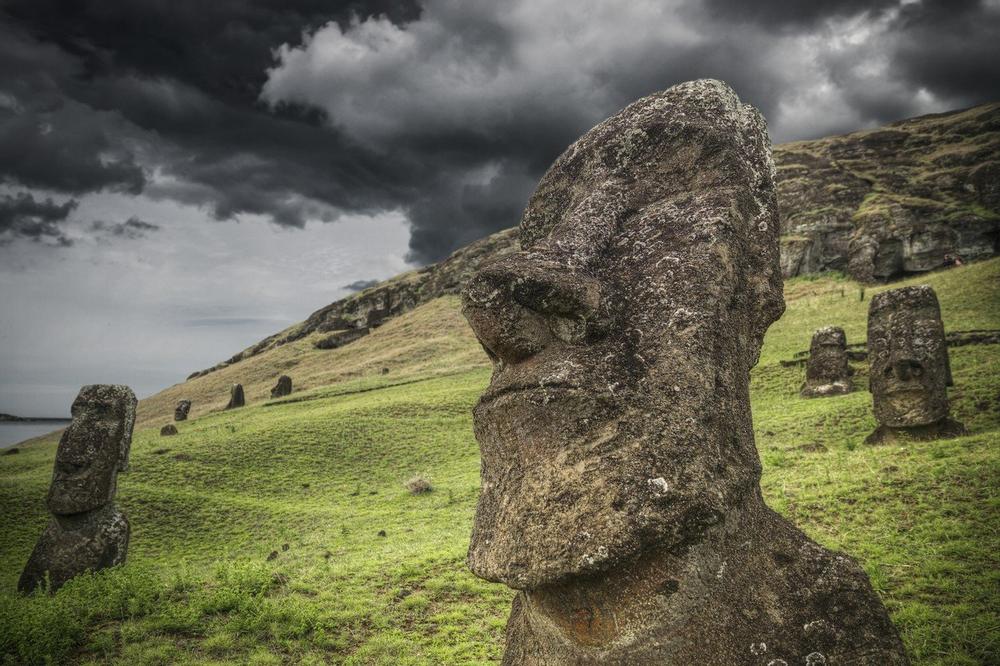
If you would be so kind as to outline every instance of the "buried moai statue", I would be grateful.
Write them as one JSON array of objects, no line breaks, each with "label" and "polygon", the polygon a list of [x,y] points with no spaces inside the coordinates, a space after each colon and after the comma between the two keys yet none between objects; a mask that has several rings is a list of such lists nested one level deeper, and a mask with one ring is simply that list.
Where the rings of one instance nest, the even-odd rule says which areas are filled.
[{"label": "buried moai statue", "polygon": [[846,336],[842,328],[831,326],[826,326],[815,331],[810,345],[809,356],[806,368],[806,380],[800,391],[801,397],[820,397],[845,394],[852,391],[851,376],[853,372],[849,365],[846,344]]},{"label": "buried moai statue", "polygon": [[192,404],[190,400],[180,400],[175,409],[174,416],[174,420],[178,422],[187,420]]},{"label": "buried moai statue", "polygon": [[125,562],[131,529],[125,515],[114,504],[118,473],[127,469],[137,401],[132,389],[119,385],[89,385],[82,388],[72,406],[73,421],[63,434],[58,445],[47,503],[51,518],[33,550],[18,583],[18,590],[30,592],[47,584],[51,593],[72,578],[88,570],[98,570]]},{"label": "buried moai statue", "polygon": [[242,407],[245,405],[245,399],[244,390],[242,384],[237,383],[232,385],[230,400],[225,409],[227,410]]},{"label": "buried moai statue", "polygon": [[783,313],[774,171],[764,120],[721,82],[704,80],[683,84],[640,100],[591,130],[564,153],[543,177],[520,222],[521,250],[488,264],[473,277],[463,294],[463,312],[495,365],[490,385],[474,409],[474,425],[482,456],[481,489],[467,561],[475,575],[518,589],[507,625],[503,664],[908,664],[899,636],[861,567],[851,558],[822,548],[764,504],[759,485],[761,466],[754,443],[749,398],[749,371],[757,361],[766,328]]},{"label": "buried moai statue", "polygon": [[277,398],[287,396],[292,393],[292,379],[286,375],[280,376],[276,385],[271,391],[271,398]]},{"label": "buried moai statue", "polygon": [[866,439],[866,443],[880,443],[900,439],[933,439],[959,436],[966,434],[964,425],[950,418],[947,388],[952,382],[948,353],[938,300],[932,287],[922,285],[895,289],[879,293],[870,301],[868,321],[868,355],[870,366],[870,386],[877,429]]}]

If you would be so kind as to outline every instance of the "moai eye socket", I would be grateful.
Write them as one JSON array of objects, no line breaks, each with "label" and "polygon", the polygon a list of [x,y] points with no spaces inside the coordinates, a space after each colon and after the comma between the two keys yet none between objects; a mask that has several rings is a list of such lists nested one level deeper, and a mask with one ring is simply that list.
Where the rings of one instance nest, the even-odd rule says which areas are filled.
[{"label": "moai eye socket", "polygon": [[891,377],[893,373],[893,369],[891,365],[884,367],[883,373],[885,377]]}]

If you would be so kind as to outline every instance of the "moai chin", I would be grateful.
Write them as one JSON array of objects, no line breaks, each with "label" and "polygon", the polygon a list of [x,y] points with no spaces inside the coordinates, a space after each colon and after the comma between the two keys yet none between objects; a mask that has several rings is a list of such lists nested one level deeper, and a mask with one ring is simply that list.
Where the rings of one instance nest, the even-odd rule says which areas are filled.
[{"label": "moai chin", "polygon": [[870,385],[877,428],[866,440],[868,444],[904,439],[933,439],[967,434],[964,425],[950,418],[947,388],[952,383],[948,353],[938,300],[933,289],[924,285],[889,290],[875,295],[870,302],[868,321],[868,355],[870,366]]},{"label": "moai chin", "polygon": [[242,384],[237,383],[232,385],[231,390],[231,395],[230,400],[225,409],[227,410],[242,407],[245,405],[245,399],[244,390]]},{"label": "moai chin", "polygon": [[271,391],[271,398],[277,398],[287,396],[292,393],[292,379],[286,375],[280,376],[276,385]]},{"label": "moai chin", "polygon": [[179,422],[187,420],[192,403],[188,400],[180,400],[175,409],[174,416],[174,420]]},{"label": "moai chin", "polygon": [[757,360],[766,328],[783,312],[773,163],[763,118],[722,82],[702,80],[683,84],[640,100],[591,130],[561,155],[541,180],[520,222],[521,250],[490,263],[473,277],[463,294],[463,311],[495,366],[490,385],[474,409],[474,425],[482,456],[481,488],[467,562],[475,575],[518,589],[507,626],[503,664],[908,664],[896,630],[861,568],[849,557],[825,550],[764,504],[759,485],[761,467],[754,444],[749,398],[749,371]]},{"label": "moai chin", "polygon": [[846,347],[846,336],[842,328],[833,326],[826,326],[815,331],[810,345],[809,356],[806,368],[806,380],[800,391],[801,397],[822,397],[849,393],[852,389],[851,375],[852,371],[849,365]]},{"label": "moai chin", "polygon": [[62,436],[57,450],[47,502],[51,518],[30,556],[18,584],[19,591],[30,592],[47,584],[52,593],[72,578],[88,570],[96,570],[123,563],[126,557],[130,532],[126,516],[114,504],[118,473],[127,469],[137,402],[135,395],[129,387],[120,385],[89,385],[82,388],[72,406],[73,420]]}]

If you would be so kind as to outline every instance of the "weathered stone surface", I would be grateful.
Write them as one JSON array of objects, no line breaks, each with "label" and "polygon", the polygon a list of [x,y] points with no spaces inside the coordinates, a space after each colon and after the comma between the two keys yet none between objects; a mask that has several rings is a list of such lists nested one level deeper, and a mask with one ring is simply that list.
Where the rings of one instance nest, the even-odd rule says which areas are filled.
[{"label": "weathered stone surface", "polygon": [[806,380],[799,393],[804,397],[820,397],[845,394],[852,390],[851,371],[847,350],[846,335],[841,327],[828,326],[819,329],[813,334],[806,370]]},{"label": "weathered stone surface", "polygon": [[870,386],[875,416],[879,426],[866,441],[876,443],[900,438],[931,439],[965,434],[964,426],[949,418],[947,387],[952,384],[949,360],[940,308],[935,292],[928,286],[920,285],[881,292],[873,297],[869,306],[868,327],[868,355],[870,366]]},{"label": "weathered stone surface", "polygon": [[292,379],[286,375],[280,376],[276,385],[272,389],[270,394],[272,398],[277,398],[287,396],[292,393]]},{"label": "weathered stone surface", "polygon": [[367,326],[360,328],[353,328],[336,331],[317,340],[314,344],[315,348],[324,350],[331,349],[336,349],[367,335],[371,332]]},{"label": "weathered stone surface", "polygon": [[173,436],[178,434],[179,432],[176,426],[172,424],[169,424],[162,427],[160,431],[160,436]]},{"label": "weathered stone surface", "polygon": [[20,591],[29,592],[45,584],[45,576],[48,571],[50,591],[54,591],[71,578],[85,571],[115,565],[125,560],[130,530],[126,518],[113,504],[118,473],[127,469],[137,400],[130,388],[118,385],[89,385],[83,387],[72,405],[73,421],[63,434],[58,447],[47,502],[52,518],[32,552],[18,585]]},{"label": "weathered stone surface", "polygon": [[187,420],[192,403],[188,400],[180,400],[175,409],[174,416],[174,420],[179,422]]},{"label": "weathered stone surface", "polygon": [[231,390],[231,395],[230,400],[225,409],[227,410],[242,407],[245,405],[245,399],[244,390],[242,384],[237,383],[232,385]]},{"label": "weathered stone surface", "polygon": [[802,664],[815,652],[829,663],[907,664],[899,638],[862,570],[852,559],[822,549],[764,504],[759,488],[760,464],[754,444],[749,401],[749,370],[757,361],[764,332],[783,310],[773,169],[763,118],[719,81],[696,81],[644,98],[591,130],[552,164],[530,201],[521,221],[521,250],[486,265],[463,293],[464,313],[495,364],[491,384],[474,409],[475,432],[482,452],[482,487],[467,560],[475,575],[519,589],[508,624],[504,664],[754,664]]}]

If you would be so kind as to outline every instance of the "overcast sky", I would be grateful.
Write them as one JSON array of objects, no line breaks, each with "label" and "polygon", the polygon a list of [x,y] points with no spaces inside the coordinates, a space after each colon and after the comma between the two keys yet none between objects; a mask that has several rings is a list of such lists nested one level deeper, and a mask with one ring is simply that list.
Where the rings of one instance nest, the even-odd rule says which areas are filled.
[{"label": "overcast sky", "polygon": [[550,162],[578,135],[635,98],[699,76],[724,79],[766,115],[775,142],[844,132],[897,119],[1000,99],[1000,1],[739,0],[598,2],[594,0],[350,0],[86,0],[0,0],[0,412],[63,416],[81,383],[122,381],[146,396],[300,319],[360,285],[442,257],[473,239],[515,224],[533,185]]}]

